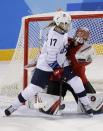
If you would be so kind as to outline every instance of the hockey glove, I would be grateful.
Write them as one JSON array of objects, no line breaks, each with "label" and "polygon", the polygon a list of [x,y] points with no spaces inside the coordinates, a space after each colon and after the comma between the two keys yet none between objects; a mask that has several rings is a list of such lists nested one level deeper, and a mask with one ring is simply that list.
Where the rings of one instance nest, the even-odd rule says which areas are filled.
[{"label": "hockey glove", "polygon": [[57,70],[56,68],[50,78],[50,80],[58,81],[61,80],[62,76],[63,76],[64,72],[63,68],[57,68]]}]

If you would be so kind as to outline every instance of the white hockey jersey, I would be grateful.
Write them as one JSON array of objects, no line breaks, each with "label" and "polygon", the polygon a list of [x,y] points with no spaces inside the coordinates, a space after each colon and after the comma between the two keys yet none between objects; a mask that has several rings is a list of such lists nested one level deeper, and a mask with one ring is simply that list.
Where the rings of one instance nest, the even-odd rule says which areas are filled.
[{"label": "white hockey jersey", "polygon": [[68,65],[69,65],[69,63],[65,55],[66,55],[67,49],[66,51],[68,44],[68,34],[59,34],[58,32],[54,31],[54,28],[51,28],[49,31],[47,40],[44,44],[37,62],[37,68],[38,68],[45,71],[53,71],[53,70],[52,66],[49,65],[51,65],[55,66],[58,63],[60,67],[64,67]]}]

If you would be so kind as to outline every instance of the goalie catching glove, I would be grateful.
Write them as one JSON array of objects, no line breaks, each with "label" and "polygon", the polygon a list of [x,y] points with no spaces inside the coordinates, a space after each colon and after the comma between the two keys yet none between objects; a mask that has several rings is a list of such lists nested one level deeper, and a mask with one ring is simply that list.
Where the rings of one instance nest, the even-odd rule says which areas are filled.
[{"label": "goalie catching glove", "polygon": [[77,59],[78,63],[85,66],[91,64],[92,63],[92,59],[91,56],[86,57],[88,58],[81,58]]},{"label": "goalie catching glove", "polygon": [[78,63],[85,66],[86,65],[90,65],[88,64],[92,63],[93,59],[95,55],[95,51],[94,50],[91,46],[83,45],[77,52],[75,56],[77,61],[78,61]]}]

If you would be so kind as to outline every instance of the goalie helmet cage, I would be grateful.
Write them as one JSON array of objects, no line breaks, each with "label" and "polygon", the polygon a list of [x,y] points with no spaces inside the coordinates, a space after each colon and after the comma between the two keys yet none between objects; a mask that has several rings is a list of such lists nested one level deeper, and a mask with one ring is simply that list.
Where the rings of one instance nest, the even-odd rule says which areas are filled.
[{"label": "goalie helmet cage", "polygon": [[[18,92],[23,89],[23,85],[25,89],[28,82],[28,74],[31,75],[28,70],[24,69],[24,66],[31,62],[32,60],[36,59],[40,52],[40,48],[45,40],[46,40],[48,29],[49,28],[44,28],[49,24],[47,23],[51,22],[55,13],[45,13],[47,14],[42,14],[27,16],[22,19],[22,23],[16,48],[12,59],[9,64],[7,69],[5,69],[4,74],[4,78],[3,76],[0,85],[0,94],[3,95],[15,96]],[[89,28],[91,36],[90,39],[90,43],[93,44],[93,45],[97,52],[97,55],[103,54],[103,12],[101,11],[97,12],[93,11],[94,12],[89,11],[91,12],[69,12],[73,20],[72,21],[72,25],[75,29],[78,27],[85,26]]]}]

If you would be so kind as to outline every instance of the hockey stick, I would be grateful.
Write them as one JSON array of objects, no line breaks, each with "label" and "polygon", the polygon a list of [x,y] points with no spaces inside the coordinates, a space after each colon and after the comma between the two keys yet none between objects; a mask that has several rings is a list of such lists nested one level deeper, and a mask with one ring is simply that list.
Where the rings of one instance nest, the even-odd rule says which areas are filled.
[{"label": "hockey stick", "polygon": [[51,104],[53,105],[46,111],[43,110],[43,108],[40,108],[39,111],[43,113],[53,115],[57,108],[59,107],[60,103],[60,99],[58,99],[58,100],[53,103],[55,104]]},{"label": "hockey stick", "polygon": [[61,110],[65,108],[65,105],[63,103],[61,106],[62,100],[62,94],[63,82],[64,82],[63,77],[62,77],[60,81],[60,86],[59,99],[60,101],[59,106],[59,110]]},{"label": "hockey stick", "polygon": [[96,110],[93,110],[93,114],[102,114],[103,112],[103,101],[98,105]]}]

